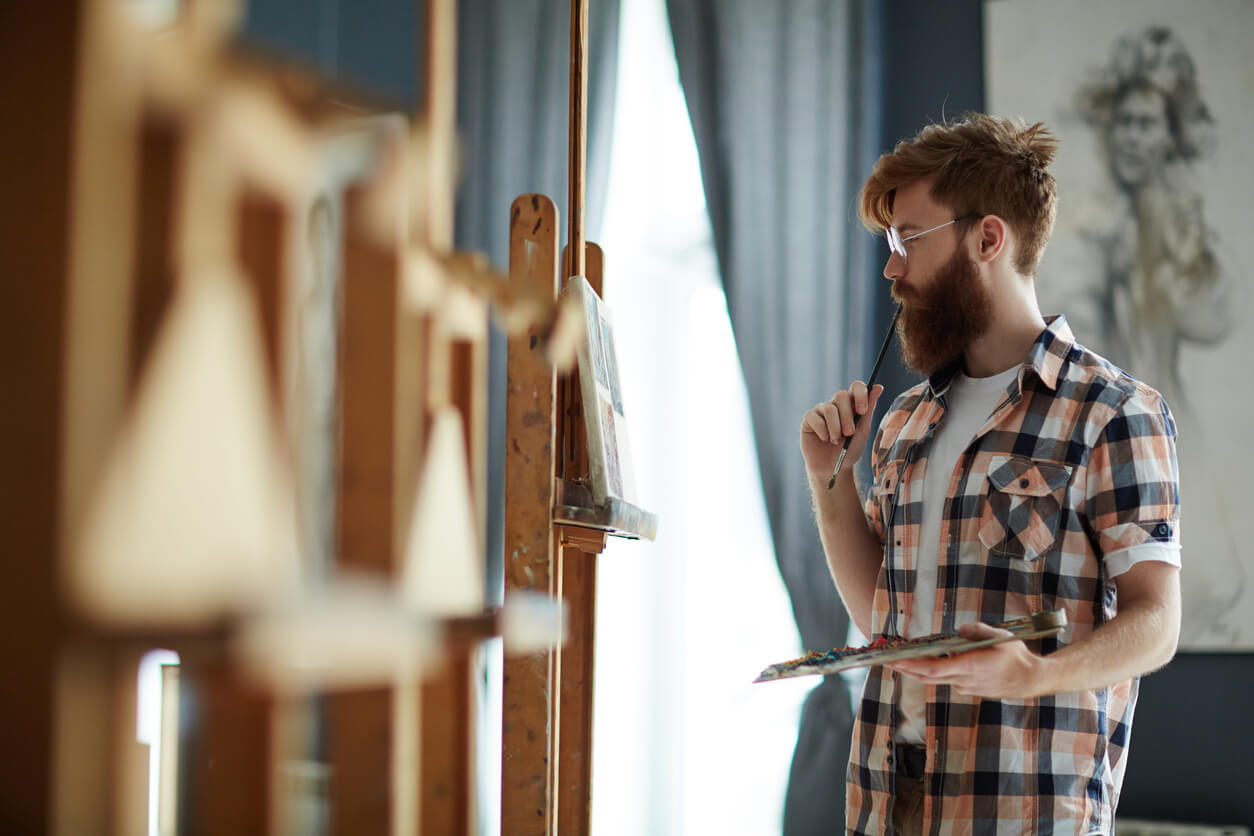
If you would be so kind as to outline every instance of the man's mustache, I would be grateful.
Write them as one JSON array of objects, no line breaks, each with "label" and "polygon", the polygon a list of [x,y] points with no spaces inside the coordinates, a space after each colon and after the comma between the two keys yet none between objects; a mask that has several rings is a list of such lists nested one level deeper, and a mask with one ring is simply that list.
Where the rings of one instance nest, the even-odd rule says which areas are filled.
[{"label": "man's mustache", "polygon": [[924,304],[924,294],[914,290],[894,285],[890,292],[891,298],[900,305],[907,305],[916,310],[929,310],[932,306]]},{"label": "man's mustache", "polygon": [[914,301],[915,294],[911,291],[907,291],[894,284],[890,290],[890,295],[893,300],[899,303],[911,302]]}]

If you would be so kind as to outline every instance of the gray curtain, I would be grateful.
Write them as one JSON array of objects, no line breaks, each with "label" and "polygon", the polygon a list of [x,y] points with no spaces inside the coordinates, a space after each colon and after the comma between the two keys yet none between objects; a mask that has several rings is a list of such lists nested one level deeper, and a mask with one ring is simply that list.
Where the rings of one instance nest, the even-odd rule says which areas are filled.
[{"label": "gray curtain", "polygon": [[[874,299],[875,242],[858,223],[853,197],[879,151],[879,52],[866,46],[879,43],[877,4],[864,0],[764,3],[759,0],[667,0],[681,78],[693,124],[729,312],[746,381],[769,520],[779,566],[805,649],[824,650],[845,644],[849,621],[830,576],[816,532],[797,438],[801,414],[865,368]],[[785,804],[785,834],[832,833],[844,826],[844,783],[852,724],[849,695],[839,676],[820,681],[805,700]]]},{"label": "gray curtain", "polygon": [[[863,231],[856,217],[855,196],[878,155],[928,122],[983,108],[982,15],[980,0],[956,0],[943,4],[920,0],[806,0],[775,4],[741,0],[667,0],[680,72],[696,137],[721,271],[749,395],[767,507],[777,558],[805,649],[824,650],[844,643],[849,622],[829,576],[815,528],[796,438],[802,412],[850,380],[864,377],[892,314],[887,283],[880,276],[886,249]],[[830,676],[812,691],[804,704],[785,805],[785,834],[839,833],[844,819],[844,786],[852,719],[842,681]],[[917,381],[893,349],[879,379],[886,387],[876,422],[894,395]]]},{"label": "gray curtain", "polygon": [[[463,173],[458,195],[455,235],[458,248],[485,251],[500,270],[508,269],[508,209],[516,196],[533,191],[546,194],[558,204],[562,229],[567,224],[568,162],[569,3],[548,0],[463,0],[459,3],[458,114],[463,156]],[[585,220],[588,240],[597,241],[606,195],[617,61],[619,0],[590,0],[587,178]],[[489,435],[491,442],[488,466],[487,601],[500,603],[503,593],[503,537],[506,358],[505,338],[494,329],[490,349]]]}]

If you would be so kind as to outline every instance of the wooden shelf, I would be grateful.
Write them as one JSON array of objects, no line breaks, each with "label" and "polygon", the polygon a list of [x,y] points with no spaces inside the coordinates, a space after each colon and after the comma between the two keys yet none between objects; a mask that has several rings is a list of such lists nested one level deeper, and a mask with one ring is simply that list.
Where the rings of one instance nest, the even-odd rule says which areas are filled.
[{"label": "wooden shelf", "polygon": [[622,538],[651,541],[655,539],[658,520],[657,515],[619,499],[611,497],[601,504],[596,503],[588,486],[579,481],[559,479],[555,479],[554,491],[555,499],[553,518],[555,523],[594,529]]}]

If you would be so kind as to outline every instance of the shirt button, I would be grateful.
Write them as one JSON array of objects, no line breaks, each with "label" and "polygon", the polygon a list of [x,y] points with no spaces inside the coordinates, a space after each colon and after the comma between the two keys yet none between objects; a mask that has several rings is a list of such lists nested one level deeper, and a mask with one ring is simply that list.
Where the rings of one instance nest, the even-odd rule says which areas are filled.
[{"label": "shirt button", "polygon": [[1027,488],[1029,484],[1029,480],[1025,478],[1020,480],[1019,484],[1021,488]]}]

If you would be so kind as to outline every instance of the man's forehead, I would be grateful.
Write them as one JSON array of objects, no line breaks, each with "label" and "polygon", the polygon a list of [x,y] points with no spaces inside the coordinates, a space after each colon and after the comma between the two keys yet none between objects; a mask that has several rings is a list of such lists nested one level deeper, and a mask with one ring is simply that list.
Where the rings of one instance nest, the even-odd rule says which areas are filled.
[{"label": "man's forehead", "polygon": [[930,195],[931,180],[918,180],[910,183],[896,190],[892,204],[892,222],[894,227],[903,233],[909,230],[919,231],[935,224],[934,217],[944,213],[944,207]]}]

